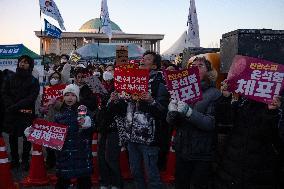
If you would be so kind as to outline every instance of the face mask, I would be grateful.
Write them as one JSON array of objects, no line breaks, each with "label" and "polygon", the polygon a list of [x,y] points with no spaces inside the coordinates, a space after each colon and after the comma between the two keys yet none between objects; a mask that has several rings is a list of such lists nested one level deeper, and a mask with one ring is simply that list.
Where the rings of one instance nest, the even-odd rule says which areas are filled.
[{"label": "face mask", "polygon": [[94,72],[93,75],[97,77],[100,77],[101,75],[101,73],[99,72]]},{"label": "face mask", "polygon": [[114,77],[112,73],[107,71],[103,73],[103,79],[106,81],[112,80]]},{"label": "face mask", "polygon": [[52,78],[50,81],[51,86],[52,85],[54,85],[58,84],[59,81],[56,79]]}]

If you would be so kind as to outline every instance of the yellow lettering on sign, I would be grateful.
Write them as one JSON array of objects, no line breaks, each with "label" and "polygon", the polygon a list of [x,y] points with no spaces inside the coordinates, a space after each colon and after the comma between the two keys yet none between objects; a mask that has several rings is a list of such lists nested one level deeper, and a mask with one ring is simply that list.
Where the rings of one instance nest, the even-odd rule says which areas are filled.
[{"label": "yellow lettering on sign", "polygon": [[278,69],[278,65],[274,64],[272,66],[271,64],[270,70],[273,71],[277,71]]}]

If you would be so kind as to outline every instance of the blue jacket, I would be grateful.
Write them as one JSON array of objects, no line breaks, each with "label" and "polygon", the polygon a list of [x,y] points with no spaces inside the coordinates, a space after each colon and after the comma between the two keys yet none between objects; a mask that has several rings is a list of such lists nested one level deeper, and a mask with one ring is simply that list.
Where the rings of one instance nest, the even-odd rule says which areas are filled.
[{"label": "blue jacket", "polygon": [[56,174],[61,177],[68,178],[74,178],[78,177],[91,176],[93,171],[92,154],[92,134],[94,131],[94,124],[92,127],[85,130],[80,130],[77,121],[77,107],[70,108],[63,105],[60,112],[55,115],[55,122],[61,124],[68,126],[68,131],[62,151],[56,151]]}]

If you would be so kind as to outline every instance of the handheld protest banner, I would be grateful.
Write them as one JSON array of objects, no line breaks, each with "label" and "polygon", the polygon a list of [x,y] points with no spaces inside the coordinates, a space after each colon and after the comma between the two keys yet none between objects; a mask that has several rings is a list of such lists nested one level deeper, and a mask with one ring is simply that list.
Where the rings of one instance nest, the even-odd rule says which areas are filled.
[{"label": "handheld protest banner", "polygon": [[149,70],[141,69],[129,69],[119,68],[115,68],[114,77],[114,83],[116,91],[120,92],[118,93],[126,92],[124,93],[135,94],[140,94],[144,92],[148,92],[149,74]]},{"label": "handheld protest banner", "polygon": [[284,85],[283,81],[284,77],[284,66],[279,64],[264,60],[251,57],[237,55],[234,59],[233,63],[228,74],[227,82],[228,84],[228,89],[230,92],[246,96],[248,98],[260,102],[268,104],[272,102],[274,96],[278,96],[280,92],[284,89]]},{"label": "handheld protest banner", "polygon": [[126,46],[117,46],[116,51],[116,65],[127,64],[128,62],[128,47]]},{"label": "handheld protest banner", "polygon": [[54,99],[63,98],[63,90],[64,90],[66,86],[67,85],[64,84],[60,85],[48,86],[44,87],[43,91],[42,100],[42,105],[46,107],[50,101],[50,100]]},{"label": "handheld protest banner", "polygon": [[33,130],[27,138],[30,142],[54,149],[59,150],[61,150],[64,144],[65,139],[67,134],[68,127],[64,125],[56,124],[58,123],[49,122],[45,120],[41,119],[35,119],[32,126]]},{"label": "handheld protest banner", "polygon": [[107,94],[107,91],[101,82],[96,76],[92,75],[86,78],[85,79],[86,84],[88,85],[94,94]]},{"label": "handheld protest banner", "polygon": [[201,87],[198,68],[196,67],[190,67],[192,68],[182,70],[174,71],[172,71],[164,70],[164,75],[166,79],[167,85],[167,87],[172,99],[177,101],[181,101],[185,102],[189,104],[192,104],[198,101],[202,100],[202,96]]}]

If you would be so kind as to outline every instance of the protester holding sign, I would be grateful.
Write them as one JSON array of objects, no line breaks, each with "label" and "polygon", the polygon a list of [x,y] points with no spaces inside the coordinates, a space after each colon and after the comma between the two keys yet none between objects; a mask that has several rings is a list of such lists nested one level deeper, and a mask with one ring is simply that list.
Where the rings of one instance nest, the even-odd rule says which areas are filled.
[{"label": "protester holding sign", "polygon": [[[214,110],[216,101],[221,97],[221,93],[216,89],[214,83],[217,77],[217,75],[210,62],[203,57],[193,60],[192,67],[198,68],[199,72],[198,76],[201,81],[202,100],[197,102],[192,100],[190,105],[184,102],[190,100],[187,98],[179,101],[175,100],[171,101],[168,107],[169,111],[167,117],[167,121],[176,128],[176,135],[174,143],[174,147],[176,154],[176,189],[183,189],[194,188],[198,189],[209,188],[212,171],[211,167],[214,156],[214,145],[215,123]],[[193,90],[189,90],[187,94],[195,94]],[[189,81],[187,85],[192,85]]]},{"label": "protester holding sign", "polygon": [[[161,56],[153,52],[147,52],[143,55],[143,59],[140,65],[140,69],[145,69],[149,71],[149,84],[148,91],[142,92],[139,98],[127,99],[126,118],[126,131],[128,131],[126,141],[128,145],[129,158],[130,166],[134,179],[137,188],[140,189],[148,188],[153,189],[162,189],[158,167],[157,165],[159,153],[159,148],[160,144],[165,144],[161,141],[166,138],[163,134],[163,130],[166,125],[163,125],[166,115],[166,108],[169,101],[169,95],[164,84],[162,74],[158,71],[161,66]],[[141,165],[141,160],[143,160],[146,173],[148,179],[144,179],[143,169]],[[146,180],[148,180],[148,187],[146,187]],[[118,96],[117,94],[113,94],[114,96]],[[119,102],[124,102],[120,100]]]},{"label": "protester holding sign", "polygon": [[24,131],[27,127],[31,125],[33,120],[35,116],[35,102],[39,93],[40,88],[38,80],[32,76],[32,72],[34,65],[34,60],[30,56],[24,55],[18,59],[18,63],[16,73],[6,80],[4,81],[2,89],[2,96],[5,109],[4,131],[9,132],[9,145],[10,143],[12,161],[11,164],[13,168],[18,167],[19,165],[18,142],[18,137],[23,136],[23,144],[22,165],[24,170],[28,170],[29,166],[29,156],[31,145],[27,140],[24,135]]},{"label": "protester holding sign", "polygon": [[[55,104],[55,102],[61,98],[62,101],[63,94],[62,93],[64,89],[66,86],[62,81],[62,75],[58,72],[56,71],[52,73],[51,74],[48,78],[47,85],[43,88],[42,101],[41,113],[45,114],[45,116],[48,112],[48,109],[50,106]],[[49,118],[49,120],[53,120],[53,118]]]},{"label": "protester holding sign", "polygon": [[75,71],[74,75],[75,79],[74,82],[80,89],[80,103],[88,107],[88,108],[91,112],[95,112],[98,106],[97,105],[97,95],[93,93],[93,92],[86,82],[86,78],[87,78],[91,75],[86,68],[76,67],[74,73]]},{"label": "protester holding sign", "polygon": [[[234,74],[228,76],[229,81],[224,81],[221,87],[224,95],[228,98],[232,98],[232,104],[231,109],[226,109],[225,111],[232,111],[232,117],[233,127],[226,141],[224,152],[217,162],[218,166],[215,182],[215,186],[219,189],[236,188],[261,188],[272,189],[277,188],[277,184],[278,180],[283,180],[279,176],[280,165],[278,161],[283,141],[280,140],[278,128],[279,112],[279,107],[278,103],[270,103],[266,100],[271,98],[255,96],[254,94],[266,92],[263,90],[254,90],[259,83],[261,86],[261,81],[256,80],[257,85],[252,88],[254,92],[249,94],[241,93],[237,95],[238,91],[233,90],[233,92],[230,96],[229,88],[241,89],[240,85],[236,88],[233,86],[237,81],[246,80],[246,68],[255,68],[246,64],[243,58],[240,65],[239,63],[240,69],[235,63],[230,69],[236,69],[229,72]],[[233,82],[230,80],[232,75],[238,79]]]},{"label": "protester holding sign", "polygon": [[92,134],[94,131],[94,126],[91,120],[92,116],[87,113],[83,120],[82,119],[78,119],[79,117],[77,109],[79,104],[79,96],[80,90],[77,85],[71,84],[66,87],[63,93],[64,96],[63,103],[58,114],[55,115],[55,122],[59,124],[68,126],[68,131],[62,151],[56,151],[57,155],[56,164],[56,175],[58,176],[58,180],[55,188],[57,189],[68,188],[71,178],[78,178],[78,188],[90,189],[92,185],[90,177],[93,171],[92,162],[92,152],[91,148],[92,140]]},{"label": "protester holding sign", "polygon": [[[66,86],[63,82],[62,80],[62,76],[60,72],[55,71],[49,76],[47,86],[45,86],[44,91],[43,98],[47,95],[53,95],[51,94],[46,94],[46,92],[49,93],[48,91],[56,93],[56,91],[59,91],[58,95],[51,96],[51,98],[46,98],[50,100],[48,100],[47,104],[43,104],[42,111],[42,112],[46,114],[44,117],[45,117],[45,119],[51,122],[54,122],[54,117],[56,113],[58,113],[62,104],[63,91]],[[55,165],[55,161],[56,157],[55,156],[55,151],[52,149],[48,148],[46,149],[47,153],[46,162],[47,168],[53,168]]]},{"label": "protester holding sign", "polygon": [[101,177],[100,184],[101,188],[107,188],[111,187],[115,189],[116,188],[123,188],[123,180],[121,176],[120,167],[120,159],[121,143],[119,142],[118,127],[116,122],[118,118],[119,112],[123,112],[123,109],[120,109],[120,106],[112,103],[112,99],[111,94],[115,91],[114,86],[114,65],[107,65],[105,71],[103,74],[103,84],[106,90],[107,90],[107,94],[104,94],[101,98],[101,102],[100,109],[96,116],[99,127],[99,135],[100,133],[98,155],[99,159],[99,172]]},{"label": "protester holding sign", "polygon": [[108,92],[109,93],[113,92],[114,90],[114,65],[108,65],[106,68],[104,73],[103,74],[103,82],[102,82],[104,87]]}]

